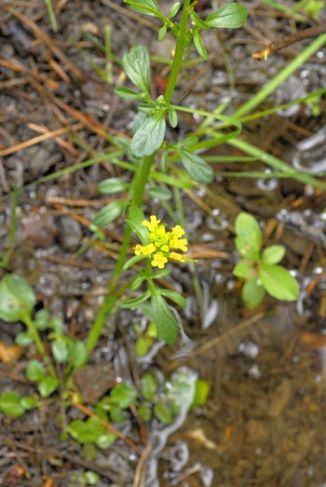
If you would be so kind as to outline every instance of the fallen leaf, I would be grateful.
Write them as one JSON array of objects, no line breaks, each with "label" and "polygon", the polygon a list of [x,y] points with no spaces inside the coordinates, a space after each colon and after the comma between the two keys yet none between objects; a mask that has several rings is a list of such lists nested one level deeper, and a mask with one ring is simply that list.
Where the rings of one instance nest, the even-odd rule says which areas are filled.
[{"label": "fallen leaf", "polygon": [[22,349],[21,347],[9,345],[3,342],[0,342],[0,361],[6,364],[6,365],[10,365],[18,360],[22,353]]}]

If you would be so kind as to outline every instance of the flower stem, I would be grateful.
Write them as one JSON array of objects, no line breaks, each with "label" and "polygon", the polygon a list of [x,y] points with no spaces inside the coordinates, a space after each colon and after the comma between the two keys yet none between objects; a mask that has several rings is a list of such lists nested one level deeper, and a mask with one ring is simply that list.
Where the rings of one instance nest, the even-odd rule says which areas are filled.
[{"label": "flower stem", "polygon": [[[107,316],[112,312],[120,296],[117,290],[117,286],[125,263],[132,234],[130,227],[126,226],[117,261],[114,268],[111,280],[108,285],[108,292],[98,312],[95,320],[92,325],[86,341],[86,346],[89,356],[97,344],[106,321]],[[190,0],[184,0],[179,32],[178,33],[175,52],[167,85],[164,97],[166,103],[169,104],[173,96],[175,88],[182,65],[186,40],[189,12]],[[142,202],[145,186],[155,157],[155,153],[141,161],[134,175],[129,193],[129,197],[130,205],[140,206]]]},{"label": "flower stem", "polygon": [[[106,296],[91,327],[86,343],[86,347],[89,355],[96,346],[106,321],[107,316],[111,313],[118,299],[116,292],[116,288],[120,278],[124,264],[127,256],[129,244],[131,239],[132,231],[130,227],[126,226],[122,242],[120,248],[118,258],[113,271],[112,278],[108,285],[108,291]],[[154,156],[149,156],[141,161],[134,175],[129,193],[130,205],[140,206],[143,196],[147,180],[154,160]]]},{"label": "flower stem", "polygon": [[28,314],[24,314],[23,318],[22,319],[23,322],[26,326],[28,330],[29,335],[31,336],[35,344],[37,351],[40,355],[44,356],[46,355],[45,348],[37,329],[34,324],[34,323]]},{"label": "flower stem", "polygon": [[179,32],[178,30],[175,52],[167,85],[164,96],[165,101],[168,105],[170,103],[174,93],[179,74],[182,67],[184,51],[185,50],[187,30],[189,13],[190,0],[184,0],[183,8],[182,13]]}]

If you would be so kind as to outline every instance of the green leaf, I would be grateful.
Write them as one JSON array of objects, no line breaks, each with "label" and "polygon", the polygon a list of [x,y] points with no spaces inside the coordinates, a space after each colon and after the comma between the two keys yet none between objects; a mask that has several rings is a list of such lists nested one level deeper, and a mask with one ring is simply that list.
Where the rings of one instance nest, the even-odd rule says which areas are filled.
[{"label": "green leaf", "polygon": [[86,364],[88,356],[88,355],[85,343],[81,341],[75,341],[72,345],[69,350],[69,361],[71,365],[75,368],[77,367],[81,367],[82,365]]},{"label": "green leaf", "polygon": [[146,15],[153,16],[160,16],[160,12],[159,7],[156,1],[154,0],[124,0],[124,2],[128,4],[131,8],[137,12],[142,13]]},{"label": "green leaf", "polygon": [[[146,257],[142,255],[138,256],[134,256],[127,260],[123,266],[123,270],[127,270],[128,269],[134,265],[142,260],[144,260]],[[134,290],[133,288],[132,290]]]},{"label": "green leaf", "polygon": [[117,423],[121,423],[125,421],[126,419],[126,413],[119,407],[115,407],[111,405],[109,409],[110,417],[111,421]]},{"label": "green leaf", "polygon": [[130,183],[127,182],[121,178],[109,178],[102,181],[98,184],[98,189],[100,193],[109,194],[111,194],[123,191],[128,188],[128,187]]},{"label": "green leaf", "polygon": [[48,375],[42,378],[38,383],[38,388],[39,392],[43,398],[50,396],[58,387],[60,383],[57,377]]},{"label": "green leaf", "polygon": [[117,87],[114,89],[114,93],[121,98],[127,100],[131,100],[142,99],[142,97],[141,93],[137,92],[134,91],[126,87]]},{"label": "green leaf", "polygon": [[151,337],[145,336],[139,336],[136,341],[135,346],[135,350],[136,354],[138,357],[142,357],[146,355],[151,347],[153,343],[153,339]]},{"label": "green leaf", "polygon": [[0,394],[0,412],[7,416],[16,418],[25,413],[25,409],[21,403],[21,397],[16,393],[11,391],[7,391]]},{"label": "green leaf", "polygon": [[203,183],[208,183],[212,180],[213,176],[213,170],[210,165],[205,162],[206,161],[196,154],[182,149],[179,152],[181,159],[183,165],[188,174],[196,181]]},{"label": "green leaf", "polygon": [[185,299],[181,294],[176,292],[172,290],[166,289],[160,289],[160,294],[166,297],[175,303],[183,309],[184,308],[186,304],[186,300]]},{"label": "green leaf", "polygon": [[197,373],[189,368],[184,367],[178,369],[174,372],[169,380],[166,384],[165,387],[167,391],[167,396],[173,406],[173,410],[175,414],[179,414],[180,410],[186,411],[190,408],[193,402],[195,395],[195,387],[197,380]]},{"label": "green leaf", "polygon": [[55,317],[49,321],[48,326],[49,328],[53,329],[54,333],[57,335],[62,335],[63,333],[63,324],[60,318]]},{"label": "green leaf", "polygon": [[177,127],[178,123],[178,119],[177,112],[175,109],[170,109],[168,112],[168,116],[169,122],[172,128],[173,128]]},{"label": "green leaf", "polygon": [[128,225],[141,241],[143,244],[147,244],[149,239],[148,232],[147,228],[142,225],[142,223],[145,219],[144,212],[138,207],[134,205],[129,207],[128,213],[128,217],[126,221]]},{"label": "green leaf", "polygon": [[131,143],[131,149],[134,155],[138,157],[144,157],[153,154],[156,150],[160,148],[163,142],[165,136],[166,124],[164,114],[158,113],[148,117],[143,123],[142,123],[133,136]]},{"label": "green leaf", "polygon": [[48,310],[44,309],[41,309],[35,313],[34,322],[35,326],[40,330],[46,330],[51,325],[49,324],[50,316]]},{"label": "green leaf", "polygon": [[45,371],[44,367],[42,363],[36,360],[31,360],[28,364],[26,370],[26,375],[28,379],[34,382],[38,382],[43,379],[45,375]]},{"label": "green leaf", "polygon": [[265,263],[272,264],[276,264],[280,262],[283,258],[285,253],[285,247],[281,245],[273,245],[268,247],[263,251],[262,255],[262,259]]},{"label": "green leaf", "polygon": [[153,320],[155,323],[157,328],[158,338],[164,341],[168,344],[174,344],[180,329],[179,325],[170,309],[163,298],[159,295],[152,296],[150,310]]},{"label": "green leaf", "polygon": [[166,201],[170,200],[172,196],[171,192],[168,188],[164,187],[153,187],[148,190],[148,194],[152,197],[157,199],[160,201]]},{"label": "green leaf", "polygon": [[95,472],[91,471],[87,471],[86,473],[85,471],[84,477],[87,484],[88,485],[96,485],[100,480],[100,475]]},{"label": "green leaf", "polygon": [[80,420],[75,420],[68,424],[67,430],[73,438],[81,443],[95,443],[101,434],[102,430],[99,431],[98,427],[95,427],[94,423],[86,421]]},{"label": "green leaf", "polygon": [[112,389],[111,394],[111,398],[114,403],[118,404],[120,408],[124,409],[128,408],[131,404],[135,403],[137,397],[137,393],[135,388],[131,385],[127,384],[119,384]]},{"label": "green leaf", "polygon": [[143,405],[139,405],[137,409],[138,414],[143,421],[145,422],[149,422],[151,420],[152,416],[152,412],[150,406],[145,404],[141,404]]},{"label": "green leaf", "polygon": [[158,39],[159,41],[163,41],[167,33],[168,26],[169,25],[165,24],[159,29],[158,35]]},{"label": "green leaf", "polygon": [[158,387],[158,382],[156,378],[152,373],[148,372],[143,375],[143,376],[141,380],[141,391],[143,398],[149,401],[152,401],[154,397]]},{"label": "green leaf", "polygon": [[299,287],[298,283],[294,277],[284,268],[282,266],[262,263],[260,267],[259,276],[263,286],[269,294],[277,299],[287,301],[293,301],[297,299],[299,294]]},{"label": "green leaf", "polygon": [[237,237],[235,238],[236,247],[241,256],[245,257],[246,259],[250,259],[257,260],[259,257],[260,247],[261,249],[262,236],[260,228],[256,219],[250,214],[242,212],[237,216],[235,223],[235,229]]},{"label": "green leaf", "polygon": [[147,49],[142,46],[136,46],[131,48],[129,52],[123,56],[122,63],[126,73],[129,78],[141,91],[148,92],[150,83],[150,61]]},{"label": "green leaf", "polygon": [[20,332],[15,338],[15,342],[18,346],[23,347],[28,346],[32,344],[34,340],[33,339],[28,332]]},{"label": "green leaf", "polygon": [[123,301],[120,304],[121,307],[127,309],[133,309],[137,308],[140,304],[146,301],[150,297],[150,293],[148,290],[141,295],[134,298],[130,298]]},{"label": "green leaf", "polygon": [[107,205],[100,210],[96,215],[93,221],[93,224],[98,227],[106,227],[118,217],[122,212],[125,207],[126,202],[122,201],[114,201]]},{"label": "green leaf", "polygon": [[200,379],[197,379],[195,385],[195,391],[193,401],[191,406],[192,408],[202,406],[206,404],[209,392],[210,392],[210,385],[208,381]]},{"label": "green leaf", "polygon": [[199,29],[203,29],[207,28],[205,23],[194,10],[192,13],[191,11],[191,19],[192,23],[195,27]]},{"label": "green leaf", "polygon": [[243,5],[236,3],[230,3],[218,9],[214,12],[207,16],[204,22],[205,26],[211,28],[211,27],[218,28],[228,28],[232,29],[240,27],[246,23],[248,15],[247,9]]},{"label": "green leaf", "polygon": [[7,322],[14,322],[22,320],[26,315],[30,315],[36,302],[36,298],[33,290],[26,280],[19,276],[14,274],[6,274],[0,282],[0,319],[1,319]]},{"label": "green leaf", "polygon": [[173,421],[173,417],[171,409],[167,404],[162,401],[160,401],[155,404],[154,409],[154,414],[156,418],[164,424],[169,424]]},{"label": "green leaf", "polygon": [[56,362],[59,363],[64,363],[67,361],[68,357],[68,349],[67,345],[64,340],[59,338],[51,343],[51,347],[53,356]]},{"label": "green leaf", "polygon": [[233,273],[236,277],[249,280],[249,279],[254,277],[256,273],[255,269],[253,267],[253,262],[251,261],[244,260],[240,260],[233,270]]},{"label": "green leaf", "polygon": [[199,30],[195,30],[193,38],[194,44],[198,53],[202,58],[206,60],[208,56],[208,55],[204,42],[202,38]]},{"label": "green leaf", "polygon": [[96,445],[101,449],[106,449],[110,447],[113,444],[117,437],[112,433],[108,432],[110,431],[105,431],[96,441]]},{"label": "green leaf", "polygon": [[25,396],[21,398],[21,404],[25,410],[26,411],[30,410],[38,406],[38,401],[32,396]]},{"label": "green leaf", "polygon": [[242,291],[242,299],[247,309],[251,310],[257,307],[262,301],[264,297],[265,293],[263,286],[258,284],[258,279],[254,278],[245,282]]},{"label": "green leaf", "polygon": [[168,14],[168,18],[171,19],[175,17],[179,11],[181,4],[181,2],[177,2],[173,4]]}]

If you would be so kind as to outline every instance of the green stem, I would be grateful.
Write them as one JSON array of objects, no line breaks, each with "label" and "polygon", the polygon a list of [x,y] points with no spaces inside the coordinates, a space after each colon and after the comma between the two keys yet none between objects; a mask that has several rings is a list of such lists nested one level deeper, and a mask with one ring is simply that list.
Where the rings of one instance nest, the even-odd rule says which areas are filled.
[{"label": "green stem", "polygon": [[45,348],[37,329],[34,323],[28,314],[24,314],[23,318],[22,319],[23,322],[26,326],[28,330],[29,335],[31,336],[35,344],[37,350],[40,355],[44,356],[46,355]]},{"label": "green stem", "polygon": [[186,42],[187,27],[188,23],[189,12],[190,0],[184,0],[179,32],[178,31],[176,46],[170,74],[164,96],[165,102],[169,104],[173,96],[178,78],[183,62],[183,58]]},{"label": "green stem", "polygon": [[[86,343],[86,347],[89,355],[96,346],[103,329],[107,317],[112,311],[119,297],[115,293],[117,284],[119,280],[127,255],[132,233],[131,228],[126,226],[122,242],[120,248],[118,258],[113,271],[112,278],[109,283],[108,288],[108,292],[99,310],[95,320],[91,327]],[[148,179],[151,167],[154,160],[154,156],[149,156],[141,161],[134,175],[134,176],[129,193],[130,204],[137,206],[141,205],[146,183]]]},{"label": "green stem", "polygon": [[326,43],[326,34],[322,34],[315,39],[292,61],[287,65],[256,94],[240,107],[233,116],[239,118],[249,113],[279,87],[282,83],[317,51]]},{"label": "green stem", "polygon": [[56,376],[55,370],[46,352],[45,347],[36,327],[34,323],[29,314],[24,314],[21,320],[26,326],[29,334],[32,338],[38,352],[42,357],[47,367],[48,371],[52,376]]},{"label": "green stem", "polygon": [[[86,341],[86,346],[89,356],[96,346],[106,321],[107,316],[112,312],[119,298],[119,293],[116,289],[125,263],[132,234],[130,227],[126,227],[120,249],[119,254],[108,288],[108,292],[99,310]],[[180,25],[180,29],[177,38],[176,47],[166,90],[164,97],[166,104],[170,104],[182,65],[184,51],[186,43],[186,39],[190,0],[185,0],[183,7]],[[140,206],[142,202],[146,183],[149,177],[150,171],[154,161],[155,154],[143,159],[134,174],[129,193],[129,200],[131,205]]]}]

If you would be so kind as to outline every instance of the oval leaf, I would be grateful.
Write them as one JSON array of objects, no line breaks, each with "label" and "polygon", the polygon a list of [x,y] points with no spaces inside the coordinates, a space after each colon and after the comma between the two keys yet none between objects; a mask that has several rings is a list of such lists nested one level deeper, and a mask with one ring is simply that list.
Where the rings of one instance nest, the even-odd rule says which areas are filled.
[{"label": "oval leaf", "polygon": [[237,277],[243,279],[249,279],[254,277],[255,275],[255,270],[253,267],[253,261],[241,260],[235,267],[233,271],[233,274]]},{"label": "oval leaf", "polygon": [[154,0],[125,0],[125,3],[129,4],[131,8],[137,12],[142,13],[146,15],[153,16],[160,15],[159,7],[158,6],[156,1]]},{"label": "oval leaf", "polygon": [[196,181],[203,183],[207,183],[211,181],[213,176],[213,171],[210,165],[208,164],[198,155],[185,150],[181,150],[180,153],[181,160],[184,167],[188,174]]},{"label": "oval leaf", "polygon": [[280,245],[273,245],[268,247],[263,251],[262,256],[262,260],[267,263],[270,264],[276,264],[281,261],[284,256],[285,252],[285,250],[284,246]]},{"label": "oval leaf", "polygon": [[297,299],[299,294],[299,287],[298,283],[294,277],[285,269],[281,266],[277,265],[263,263],[260,268],[259,273],[259,277],[264,287],[269,294],[277,299],[287,301],[293,301]]},{"label": "oval leaf", "polygon": [[40,393],[43,398],[50,396],[58,387],[60,383],[58,378],[54,376],[45,376],[38,384],[38,389]]},{"label": "oval leaf", "polygon": [[237,249],[241,256],[245,257],[248,259],[258,259],[261,245],[262,237],[260,228],[255,218],[251,215],[242,211],[237,217],[235,223],[235,229],[237,236],[235,241]]},{"label": "oval leaf", "polygon": [[148,156],[154,153],[162,144],[165,136],[166,124],[165,119],[163,114],[156,114],[149,117],[142,123],[133,136],[131,144],[131,149],[133,153],[136,157],[143,157]]},{"label": "oval leaf", "polygon": [[98,227],[105,227],[115,220],[122,212],[125,206],[125,202],[121,201],[114,201],[107,205],[100,210],[96,215],[92,223]]},{"label": "oval leaf", "polygon": [[198,53],[203,59],[207,59],[208,55],[204,42],[200,34],[199,30],[196,30],[194,34],[193,41],[194,39],[194,44]]},{"label": "oval leaf", "polygon": [[134,100],[142,98],[141,94],[130,89],[125,87],[118,87],[114,89],[114,93],[121,98],[127,100]]},{"label": "oval leaf", "polygon": [[131,48],[129,52],[123,56],[122,63],[126,73],[129,78],[140,90],[148,92],[149,88],[150,80],[150,62],[148,53],[147,49],[143,46],[137,46],[132,48]]},{"label": "oval leaf", "polygon": [[137,396],[137,392],[134,386],[127,384],[119,384],[112,389],[111,396],[112,401],[116,404],[122,409],[125,409],[135,403]]},{"label": "oval leaf", "polygon": [[106,194],[112,194],[118,192],[124,191],[129,185],[129,183],[120,178],[109,178],[102,181],[98,184],[98,188],[99,192]]},{"label": "oval leaf", "polygon": [[58,339],[54,341],[53,341],[51,345],[52,353],[54,358],[57,363],[64,363],[67,361],[68,357],[68,349],[67,345],[64,340],[65,339]]},{"label": "oval leaf", "polygon": [[245,24],[247,20],[248,13],[246,8],[242,5],[237,3],[230,3],[218,9],[207,17],[204,22],[206,27],[225,28],[238,28]]},{"label": "oval leaf", "polygon": [[24,407],[21,403],[21,397],[16,393],[12,391],[7,391],[0,394],[0,412],[7,416],[14,417],[18,417],[22,415],[25,411]]},{"label": "oval leaf", "polygon": [[14,274],[6,274],[0,282],[0,319],[9,322],[15,322],[23,319],[23,317],[30,314],[34,307],[36,300],[36,298],[33,290],[26,280],[19,276]]},{"label": "oval leaf", "polygon": [[265,291],[263,286],[257,284],[257,278],[255,278],[250,280],[246,281],[242,289],[242,299],[247,309],[251,310],[257,307],[262,301],[265,295]]},{"label": "oval leaf", "polygon": [[31,360],[28,364],[26,370],[26,375],[28,379],[34,382],[39,382],[45,375],[45,371],[44,367],[42,363],[36,360]]},{"label": "oval leaf", "polygon": [[158,295],[152,296],[151,307],[151,312],[155,323],[157,328],[158,338],[164,341],[168,344],[172,344],[175,342],[180,328],[173,314],[163,298]]}]

